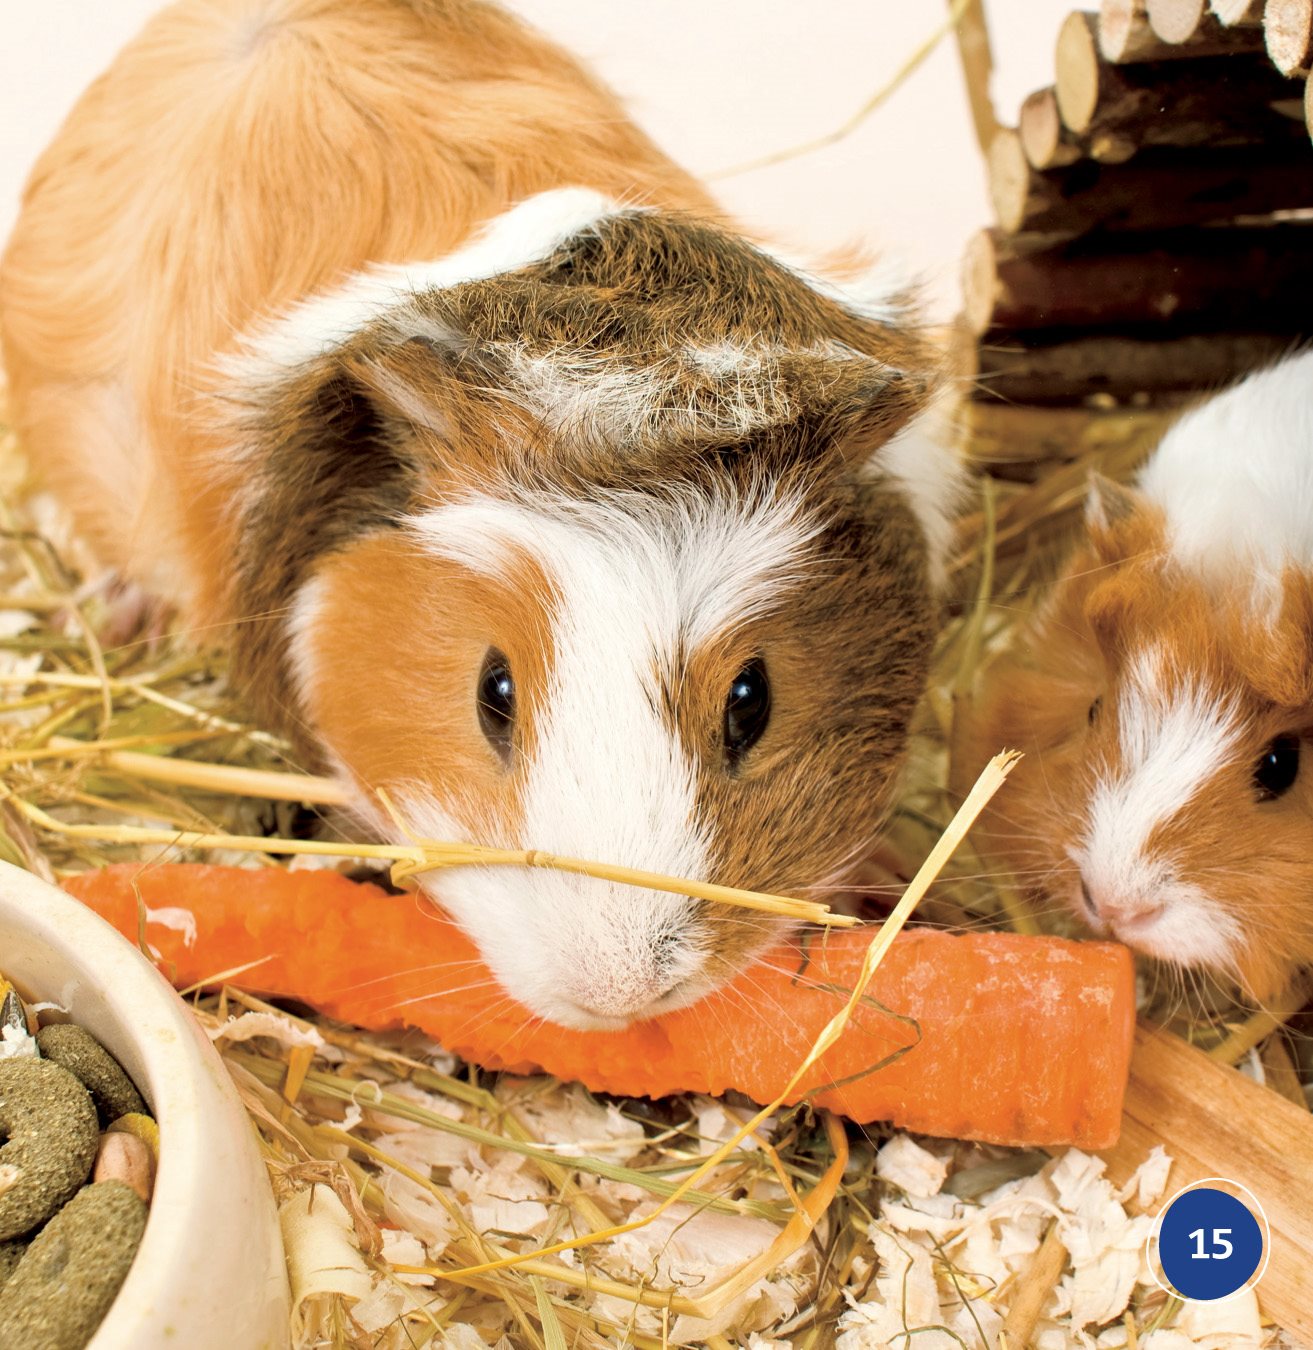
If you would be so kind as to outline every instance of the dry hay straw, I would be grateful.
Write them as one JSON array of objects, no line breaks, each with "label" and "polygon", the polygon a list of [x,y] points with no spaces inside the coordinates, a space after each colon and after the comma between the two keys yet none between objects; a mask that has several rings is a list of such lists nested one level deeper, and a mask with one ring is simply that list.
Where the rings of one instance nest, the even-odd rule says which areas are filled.
[{"label": "dry hay straw", "polygon": [[[876,1267],[867,1238],[880,1206],[873,1133],[802,1105],[782,1110],[688,1096],[655,1103],[601,1099],[547,1078],[516,1080],[457,1064],[418,1034],[371,1035],[269,1006],[240,991],[240,972],[215,972],[230,982],[217,995],[190,994],[197,1018],[214,1035],[256,1127],[279,1200],[319,1187],[336,1197],[361,1268],[305,1301],[298,1313],[298,1342],[319,1346],[526,1345],[660,1345],[676,1338],[716,1347],[746,1343],[749,1329],[808,1350],[832,1343],[837,1318],[871,1286]],[[301,775],[282,742],[246,722],[217,662],[174,635],[107,648],[98,639],[119,599],[79,574],[76,544],[61,534],[48,502],[30,493],[12,436],[0,442],[0,856],[50,878],[111,862],[170,856],[285,867],[305,851],[397,864],[402,872],[470,857],[421,842],[399,848],[363,847],[345,836],[336,787]],[[993,438],[972,422],[965,449],[987,469],[954,569],[959,595],[943,633],[903,796],[866,880],[874,913],[886,909],[881,894],[901,897],[868,957],[866,974],[919,899],[918,921],[949,926],[1049,927],[1003,877],[946,830],[966,791],[957,745],[982,657],[1026,611],[1072,529],[1090,467],[1125,476],[1145,446],[1144,426],[1104,427],[1086,442],[1059,433],[1060,453],[1037,474],[1010,435]],[[1238,1019],[1220,1003],[1176,1014],[1185,1031],[1224,1058],[1285,1056],[1291,1092],[1310,1075],[1302,1044],[1272,1034],[1294,1007]],[[1040,1166],[1031,1154],[989,1150],[985,1167],[1017,1172]],[[843,1030],[840,1012],[806,1063]],[[312,1251],[315,1239],[293,1225],[288,1238]],[[938,1273],[956,1283],[970,1278],[944,1260]],[[326,1204],[311,1208],[310,1228],[328,1221]],[[930,859],[915,886],[909,860]]]}]

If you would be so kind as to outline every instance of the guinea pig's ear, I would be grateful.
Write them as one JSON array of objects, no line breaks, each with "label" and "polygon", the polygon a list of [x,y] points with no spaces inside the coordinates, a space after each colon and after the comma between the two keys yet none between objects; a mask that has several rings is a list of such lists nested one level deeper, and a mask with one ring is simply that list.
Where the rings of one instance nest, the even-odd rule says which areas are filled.
[{"label": "guinea pig's ear", "polygon": [[1116,482],[1097,471],[1090,472],[1085,510],[1085,522],[1088,529],[1106,532],[1131,518],[1139,508],[1142,500],[1135,491]]},{"label": "guinea pig's ear", "polygon": [[387,524],[399,514],[414,491],[419,441],[440,443],[448,428],[437,395],[442,363],[430,359],[425,381],[417,381],[409,368],[421,364],[374,343],[349,344],[258,388],[243,390],[244,406],[237,431],[245,470],[243,531],[275,528],[275,516],[305,535],[304,551],[313,554],[333,546],[339,536]]},{"label": "guinea pig's ear", "polygon": [[234,445],[230,466],[241,480],[232,497],[239,503],[237,556],[231,585],[236,609],[243,621],[234,632],[233,661],[236,675],[252,690],[264,711],[276,716],[286,683],[287,618],[322,559],[365,536],[400,527],[425,492],[458,456],[448,453],[453,438],[480,439],[462,424],[459,407],[443,397],[455,382],[448,354],[434,349],[429,341],[368,334],[260,382],[252,381],[238,391],[228,426]]},{"label": "guinea pig's ear", "polygon": [[1091,472],[1085,510],[1085,525],[1090,544],[1099,563],[1106,566],[1159,549],[1163,543],[1165,526],[1161,511],[1138,491],[1117,483],[1097,472]]},{"label": "guinea pig's ear", "polygon": [[824,417],[832,422],[834,443],[844,461],[851,465],[863,463],[929,408],[932,387],[931,376],[924,371],[904,368],[868,358],[839,363],[840,374],[828,377],[834,381],[816,398],[824,410]]}]

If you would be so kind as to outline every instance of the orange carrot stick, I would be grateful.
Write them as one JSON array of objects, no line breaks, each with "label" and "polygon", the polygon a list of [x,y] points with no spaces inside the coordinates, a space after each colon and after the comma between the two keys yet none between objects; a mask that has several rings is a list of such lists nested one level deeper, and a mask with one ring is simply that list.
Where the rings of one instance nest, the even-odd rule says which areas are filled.
[{"label": "orange carrot stick", "polygon": [[[235,983],[265,995],[296,998],[334,1017],[368,1028],[417,1027],[472,1063],[519,1073],[543,1070],[598,1091],[645,1096],[737,1089],[760,1103],[774,1099],[852,987],[873,929],[816,934],[805,947],[782,946],[727,988],[691,1006],[618,1032],[576,1031],[534,1021],[497,986],[461,930],[420,896],[396,896],[329,872],[179,865],[109,867],[69,879],[64,886],[129,937],[138,935],[137,891],[148,908],[178,907],[192,912],[198,936],[190,947],[179,929],[148,921],[146,932],[165,972],[181,987],[256,961]],[[1134,1023],[1134,986],[1130,953],[1121,945],[993,933],[961,935],[914,929],[896,939],[847,1029],[798,1089],[856,1121],[886,1120],[919,1132],[1009,1144],[1109,1146],[1117,1140]]]}]

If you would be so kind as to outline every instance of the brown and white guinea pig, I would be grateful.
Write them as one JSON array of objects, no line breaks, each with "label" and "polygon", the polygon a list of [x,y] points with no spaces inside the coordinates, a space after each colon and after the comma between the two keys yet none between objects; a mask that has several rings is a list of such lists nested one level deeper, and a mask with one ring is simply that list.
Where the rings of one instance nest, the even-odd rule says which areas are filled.
[{"label": "brown and white guinea pig", "polygon": [[1299,966],[1313,961],[1313,413],[1313,353],[1303,353],[1251,376],[1179,418],[1156,449],[1133,490],[1096,482],[1088,507],[1087,539],[1039,613],[986,676],[979,733],[981,756],[1007,743],[1028,752],[984,820],[988,848],[1009,862],[1036,895],[1069,904],[1093,929],[1167,962],[1210,969],[1263,1000],[1287,984]]},{"label": "brown and white guinea pig", "polygon": [[[84,96],[34,171],[0,277],[0,315],[14,417],[26,448],[108,567],[176,607],[199,636],[224,640],[256,715],[294,735],[308,758],[339,772],[379,834],[395,833],[372,793],[385,788],[417,834],[557,852],[746,887],[797,893],[841,878],[878,831],[926,672],[955,468],[920,428],[938,364],[899,296],[819,279],[733,232],[702,188],[663,156],[569,57],[495,7],[472,0],[185,0],[158,15]],[[466,868],[432,883],[506,988],[535,1014],[574,1026],[608,1027],[690,1002],[729,977],[779,931],[776,919],[562,873]]]}]

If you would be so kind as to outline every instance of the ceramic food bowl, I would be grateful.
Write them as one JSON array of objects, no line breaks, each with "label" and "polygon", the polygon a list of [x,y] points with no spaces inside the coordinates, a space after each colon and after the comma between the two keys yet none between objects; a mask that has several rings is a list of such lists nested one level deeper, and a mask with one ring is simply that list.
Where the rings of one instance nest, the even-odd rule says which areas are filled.
[{"label": "ceramic food bowl", "polygon": [[148,1350],[174,1346],[188,1350],[281,1350],[289,1344],[288,1289],[277,1215],[252,1127],[217,1053],[165,980],[129,942],[93,913],[55,887],[11,865],[0,863],[0,968],[28,999],[55,1003],[100,1040],[125,1068],[153,1109],[161,1137],[159,1169],[143,1242],[119,1294],[87,1350]]}]

